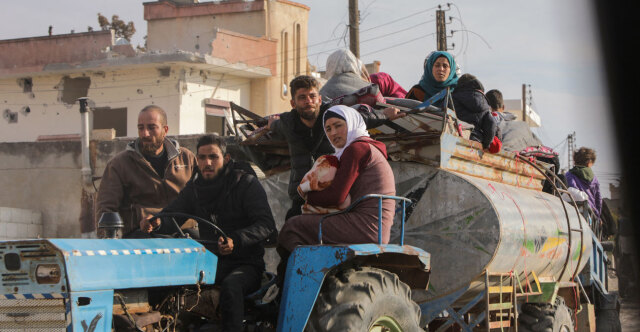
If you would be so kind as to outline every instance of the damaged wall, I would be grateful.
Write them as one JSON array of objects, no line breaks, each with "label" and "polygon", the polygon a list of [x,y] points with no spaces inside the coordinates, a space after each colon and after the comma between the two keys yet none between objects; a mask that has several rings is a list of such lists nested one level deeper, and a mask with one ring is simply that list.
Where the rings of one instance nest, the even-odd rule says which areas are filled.
[{"label": "damaged wall", "polygon": [[144,3],[145,9],[145,19],[147,23],[147,46],[149,50],[175,51],[180,50],[205,54],[211,54],[211,43],[215,37],[215,28],[221,28],[256,37],[264,36],[266,23],[264,12],[264,3],[260,1],[250,2],[220,3],[209,2],[176,8],[173,4],[166,2],[150,2]]},{"label": "damaged wall", "polygon": [[63,63],[76,63],[91,60],[106,58],[105,49],[113,44],[113,30],[78,33],[5,40],[0,40],[0,76],[19,73],[41,71],[49,65]]},{"label": "damaged wall", "polygon": [[[26,92],[24,86],[25,78],[8,78],[0,79],[0,142],[17,142],[36,141],[39,136],[56,135],[78,135],[80,131],[80,120],[79,107],[75,101],[80,96],[86,95],[93,102],[92,107],[100,109],[103,113],[110,109],[119,110],[126,109],[126,136],[137,136],[137,116],[140,109],[150,104],[155,104],[165,109],[168,115],[169,135],[200,133],[204,132],[205,117],[203,99],[210,98],[222,75],[178,65],[168,66],[164,65],[150,66],[140,66],[122,67],[108,71],[89,71],[79,74],[46,74],[38,76],[30,76],[30,90]],[[225,82],[218,87],[215,98],[233,101],[249,108],[250,79],[225,75]]]},{"label": "damaged wall", "polygon": [[[184,93],[181,97],[180,104],[180,126],[179,131],[181,135],[196,134],[205,132],[206,126],[205,114],[203,100],[209,98],[235,102],[240,105],[250,105],[251,87],[251,80],[246,78],[236,77],[228,75],[207,73],[198,70],[185,71],[183,89]],[[211,87],[216,92],[212,95]]]},{"label": "damaged wall", "polygon": [[[29,223],[29,220],[13,219],[5,213],[13,208],[30,210],[39,215],[37,223],[42,225],[30,227],[36,229],[29,233],[32,237],[34,231],[44,237],[80,237],[83,232],[93,227],[93,213],[89,201],[83,195],[96,193],[92,187],[84,194],[81,178],[81,149],[79,141],[50,141],[48,142],[26,142],[0,143],[0,158],[3,162],[0,166],[0,189],[0,204],[3,224],[0,228],[7,230],[7,223]],[[123,150],[131,138],[124,138],[111,141],[91,141],[91,158],[95,176],[101,176],[107,163],[114,155]],[[197,136],[178,137],[181,145],[191,149],[195,148]],[[95,185],[99,188],[100,181],[96,180]]]},{"label": "damaged wall", "polygon": [[80,145],[78,141],[60,141],[54,142],[0,143],[0,159],[3,163],[0,167],[0,196],[0,206],[14,208],[33,210],[41,212],[43,230],[42,235],[46,237],[65,236],[79,236],[78,218],[80,210],[81,177]]},{"label": "damaged wall", "polygon": [[205,2],[178,6],[169,2],[150,2],[144,3],[148,34],[147,39],[148,49],[169,52],[180,50],[208,54],[216,58],[221,58],[230,63],[244,63],[251,66],[260,66],[271,69],[271,77],[252,80],[250,104],[246,106],[257,114],[265,115],[289,111],[291,97],[288,91],[288,84],[295,76],[310,73],[307,56],[308,39],[307,34],[309,7],[290,1],[278,0],[276,1],[257,1]]}]

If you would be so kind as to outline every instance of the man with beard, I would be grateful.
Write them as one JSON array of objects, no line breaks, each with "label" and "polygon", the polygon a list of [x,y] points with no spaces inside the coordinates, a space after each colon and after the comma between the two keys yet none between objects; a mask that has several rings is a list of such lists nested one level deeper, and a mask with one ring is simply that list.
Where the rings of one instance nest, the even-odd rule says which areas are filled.
[{"label": "man with beard", "polygon": [[[200,138],[197,144],[197,172],[174,201],[164,208],[161,212],[179,212],[194,215],[212,221],[228,236],[226,240],[216,232],[214,228],[204,223],[199,224],[200,240],[217,240],[217,244],[205,244],[206,248],[219,256],[215,283],[220,287],[219,308],[222,319],[222,331],[241,331],[244,313],[244,297],[259,288],[262,274],[265,270],[264,253],[264,241],[277,232],[265,191],[256,177],[234,162],[226,152],[226,145],[223,139],[216,135],[207,135]],[[160,220],[148,218],[140,220],[140,228],[142,232],[150,233],[153,227],[159,227],[159,233],[166,233],[176,226],[165,221],[162,225]],[[209,297],[204,295],[200,308],[196,306],[193,311],[208,317],[214,317],[214,312],[203,312],[204,306],[215,307],[215,303],[205,303]]]},{"label": "man with beard", "polygon": [[125,236],[138,229],[138,221],[152,213],[158,211],[176,198],[179,192],[191,177],[194,171],[195,157],[192,152],[179,146],[177,141],[166,138],[168,130],[166,113],[159,106],[151,105],[141,109],[138,118],[138,138],[127,145],[126,150],[113,157],[108,163],[103,174],[97,197],[97,215],[98,219],[103,212],[119,212],[125,224],[123,231]]},{"label": "man with beard", "polygon": [[[322,121],[317,121],[331,105],[322,103],[322,99],[319,93],[319,82],[311,76],[302,75],[295,78],[290,82],[291,99],[290,103],[293,108],[290,112],[269,116],[268,127],[276,136],[285,139],[288,143],[291,162],[291,167],[288,191],[292,204],[286,215],[285,219],[301,214],[301,206],[305,203],[296,190],[303,177],[311,168],[315,160],[320,156],[334,153],[334,149],[329,142],[324,132]],[[388,108],[381,111],[367,112],[360,112],[368,129],[382,125],[387,120],[392,120],[405,115],[396,108]]]}]

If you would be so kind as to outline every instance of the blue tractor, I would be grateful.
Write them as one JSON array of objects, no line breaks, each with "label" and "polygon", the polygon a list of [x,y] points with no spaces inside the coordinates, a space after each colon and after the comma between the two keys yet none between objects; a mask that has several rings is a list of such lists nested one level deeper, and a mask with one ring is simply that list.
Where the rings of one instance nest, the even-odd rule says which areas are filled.
[{"label": "blue tractor", "polygon": [[[109,239],[47,239],[8,241],[0,243],[2,290],[0,297],[0,331],[146,331],[195,330],[181,320],[181,314],[195,311],[196,306],[211,302],[204,287],[215,282],[217,257],[203,247],[203,243],[187,238],[118,239],[118,221],[103,216],[101,225],[105,226]],[[277,331],[331,331],[346,330],[389,331],[420,331],[420,308],[411,299],[411,289],[427,287],[429,276],[429,254],[418,248],[399,244],[381,244],[381,237],[378,244],[302,246],[294,250],[289,260],[277,321]],[[247,316],[247,330],[275,330],[276,321],[258,313],[274,305],[262,302],[263,295],[273,283],[272,275],[262,289],[246,298],[252,303],[248,311],[256,314]],[[408,199],[393,196],[369,195],[358,200],[353,206],[364,199],[399,199],[404,222],[404,206]],[[197,217],[198,222],[208,222]]]}]

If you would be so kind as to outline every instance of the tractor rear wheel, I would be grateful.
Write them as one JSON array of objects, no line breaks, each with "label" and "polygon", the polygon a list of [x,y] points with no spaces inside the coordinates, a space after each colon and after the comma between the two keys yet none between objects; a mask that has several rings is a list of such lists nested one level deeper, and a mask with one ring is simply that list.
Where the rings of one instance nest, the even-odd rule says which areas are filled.
[{"label": "tractor rear wheel", "polygon": [[411,290],[406,284],[400,281],[397,275],[384,270],[368,267],[356,269],[348,269],[326,279],[311,316],[306,331],[388,331],[392,332],[409,331],[424,331],[419,327],[420,317],[420,310],[417,304],[411,300]]}]

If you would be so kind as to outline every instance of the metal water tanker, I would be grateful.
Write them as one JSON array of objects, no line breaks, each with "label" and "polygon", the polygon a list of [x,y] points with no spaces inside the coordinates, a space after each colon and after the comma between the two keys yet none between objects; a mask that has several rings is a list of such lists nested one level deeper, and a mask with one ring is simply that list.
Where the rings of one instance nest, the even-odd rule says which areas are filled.
[{"label": "metal water tanker", "polygon": [[[408,220],[406,226],[405,243],[423,249],[432,254],[432,271],[428,290],[413,290],[414,298],[419,303],[433,300],[466,289],[456,303],[462,303],[484,288],[484,271],[494,273],[515,273],[518,279],[528,283],[535,280],[559,282],[573,280],[586,264],[591,248],[591,229],[573,206],[563,202],[559,197],[542,192],[542,182],[545,178],[539,167],[509,151],[492,154],[484,152],[479,143],[468,140],[469,130],[452,116],[444,123],[442,115],[423,113],[409,116],[394,121],[395,127],[380,127],[369,131],[375,139],[386,142],[396,183],[397,195],[412,198],[415,202],[408,210]],[[269,171],[262,181],[269,197],[276,222],[281,228],[288,205],[281,203],[288,201],[286,188],[289,176],[288,172]],[[391,241],[397,240],[394,236],[399,233],[399,221],[395,220]],[[266,261],[273,267],[277,261],[276,255],[271,253]],[[271,142],[265,151],[274,151]],[[398,127],[405,128],[398,134]],[[257,143],[249,139],[247,144]]]},{"label": "metal water tanker", "polygon": [[[462,303],[485,288],[484,271],[495,273],[515,273],[520,280],[533,282],[533,273],[540,279],[558,282],[572,280],[583,268],[591,251],[591,229],[571,205],[562,202],[558,197],[540,191],[542,175],[523,161],[507,154],[490,155],[468,145],[467,141],[451,137],[442,141],[443,161],[439,167],[411,162],[392,162],[397,185],[397,194],[417,200],[410,211],[405,234],[406,243],[423,249],[432,255],[432,267],[429,290],[413,290],[415,301],[422,302],[439,298],[463,289],[467,289],[456,303]],[[520,174],[531,171],[529,176],[516,175],[517,170]],[[503,167],[495,167],[502,162]],[[492,164],[490,171],[486,166]]]}]

